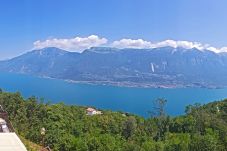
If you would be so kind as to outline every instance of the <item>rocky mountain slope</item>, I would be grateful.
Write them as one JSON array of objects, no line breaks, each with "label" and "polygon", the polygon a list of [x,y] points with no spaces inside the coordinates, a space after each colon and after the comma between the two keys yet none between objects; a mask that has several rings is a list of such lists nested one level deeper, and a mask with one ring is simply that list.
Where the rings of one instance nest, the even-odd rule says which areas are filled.
[{"label": "rocky mountain slope", "polygon": [[190,49],[166,47],[150,49],[120,49],[105,47],[94,47],[86,50],[81,53],[71,52],[51,47],[38,50],[34,50],[17,57],[10,59],[11,60],[0,61],[0,71],[30,74],[32,75],[62,79],[81,82],[108,84],[127,86],[156,87],[223,87],[227,86],[227,53],[216,53],[206,50],[202,51],[195,49]]}]

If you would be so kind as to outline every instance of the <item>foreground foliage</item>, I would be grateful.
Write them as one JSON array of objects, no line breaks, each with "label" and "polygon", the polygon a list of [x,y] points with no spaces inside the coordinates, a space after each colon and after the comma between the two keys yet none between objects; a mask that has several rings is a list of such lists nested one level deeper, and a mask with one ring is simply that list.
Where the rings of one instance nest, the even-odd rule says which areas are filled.
[{"label": "foreground foliage", "polygon": [[[210,103],[203,106],[197,104],[186,107],[186,114],[178,117],[170,117],[165,114],[163,108],[157,108],[159,109],[154,116],[146,119],[138,116],[125,114],[119,112],[103,111],[103,115],[87,116],[84,107],[64,105],[63,103],[53,104],[44,103],[33,97],[29,98],[25,100],[19,93],[12,93],[0,92],[0,103],[9,114],[10,119],[16,131],[20,136],[37,144],[40,144],[42,139],[40,133],[40,128],[45,127],[46,129],[45,144],[50,146],[53,150],[68,151],[189,151],[223,151],[227,150],[227,100]],[[161,107],[163,107],[165,101],[161,101]]]}]

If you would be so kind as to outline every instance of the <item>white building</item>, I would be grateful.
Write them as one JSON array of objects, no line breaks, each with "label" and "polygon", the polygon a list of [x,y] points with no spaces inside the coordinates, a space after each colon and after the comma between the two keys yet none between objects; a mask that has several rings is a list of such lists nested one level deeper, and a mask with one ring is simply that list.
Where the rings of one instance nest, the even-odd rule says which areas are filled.
[{"label": "white building", "polygon": [[97,110],[93,108],[88,108],[86,109],[87,115],[93,115],[102,114],[102,112]]}]

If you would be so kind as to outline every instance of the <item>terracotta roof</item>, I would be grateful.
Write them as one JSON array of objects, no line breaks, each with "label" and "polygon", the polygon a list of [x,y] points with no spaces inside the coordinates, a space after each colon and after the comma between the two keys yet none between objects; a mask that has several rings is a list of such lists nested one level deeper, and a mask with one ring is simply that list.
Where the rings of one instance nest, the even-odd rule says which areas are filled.
[{"label": "terracotta roof", "polygon": [[91,112],[96,111],[94,108],[87,108],[86,111]]}]

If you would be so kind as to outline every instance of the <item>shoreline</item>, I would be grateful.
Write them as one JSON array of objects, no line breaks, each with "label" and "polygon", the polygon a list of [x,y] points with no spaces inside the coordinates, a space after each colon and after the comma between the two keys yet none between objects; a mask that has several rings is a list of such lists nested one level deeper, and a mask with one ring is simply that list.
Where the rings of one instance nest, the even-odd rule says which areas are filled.
[{"label": "shoreline", "polygon": [[[215,89],[222,89],[227,87],[213,86],[200,86],[192,84],[185,85],[181,84],[175,85],[156,84],[142,83],[144,84],[139,83],[127,82],[122,82],[104,81],[78,81],[66,79],[59,79],[57,80],[62,80],[69,83],[73,83],[78,84],[76,83],[83,84],[97,85],[108,86],[122,87],[131,88],[152,88],[169,89],[186,88],[198,88]],[[53,77],[52,79],[54,79]]]},{"label": "shoreline", "polygon": [[[97,85],[106,86],[122,87],[129,88],[154,88],[159,89],[157,88],[164,89],[168,89],[193,88],[198,88],[215,89],[222,89],[227,88],[227,86],[222,86],[206,85],[208,86],[195,84],[194,83],[190,84],[159,84],[143,83],[125,82],[126,81],[122,82],[106,81],[84,81],[78,80],[64,79],[56,78],[45,76],[40,76],[32,75],[35,77],[43,78],[47,79],[60,80],[70,83],[79,84],[85,84],[94,85],[99,86]],[[23,74],[26,75],[30,75],[28,74]],[[20,72],[19,74],[21,74]]]},{"label": "shoreline", "polygon": [[222,86],[208,85],[196,83],[187,84],[179,83],[172,84],[152,83],[140,83],[125,81],[120,82],[112,81],[87,81],[66,79],[57,78],[41,75],[28,74],[24,73],[5,72],[5,73],[18,74],[22,75],[31,76],[39,78],[50,79],[55,80],[59,80],[70,83],[77,84],[87,84],[91,85],[112,86],[116,87],[135,88],[154,88],[159,89],[157,88],[164,89],[168,89],[193,88],[198,88],[215,89],[222,89],[227,88],[227,86]]}]

